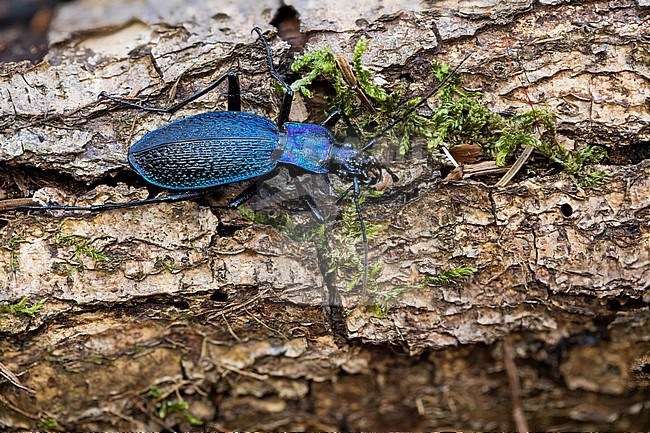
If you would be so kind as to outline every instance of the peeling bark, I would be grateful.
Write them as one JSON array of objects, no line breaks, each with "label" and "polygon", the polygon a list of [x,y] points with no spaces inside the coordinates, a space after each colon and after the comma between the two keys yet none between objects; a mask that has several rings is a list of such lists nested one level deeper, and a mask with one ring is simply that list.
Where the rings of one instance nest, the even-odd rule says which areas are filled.
[{"label": "peeling bark", "polygon": [[[382,263],[376,291],[400,291],[385,315],[376,314],[369,290],[345,290],[352,276],[344,271],[325,274],[326,261],[313,242],[295,241],[290,233],[211,206],[223,202],[238,189],[226,188],[207,200],[124,209],[90,215],[7,215],[0,231],[0,301],[14,304],[24,297],[47,300],[38,315],[0,313],[0,375],[0,425],[6,429],[127,430],[190,429],[190,413],[208,429],[271,430],[514,429],[513,411],[534,430],[640,430],[648,428],[650,240],[650,167],[648,155],[650,65],[648,8],[635,2],[408,2],[328,2],[293,1],[309,49],[326,46],[348,58],[362,33],[371,38],[364,60],[377,74],[417,95],[427,92],[429,61],[440,58],[453,65],[470,49],[475,53],[462,71],[465,86],[483,91],[483,97],[497,112],[527,111],[529,104],[557,111],[559,131],[567,147],[600,144],[609,149],[608,182],[597,188],[581,189],[562,173],[518,179],[505,188],[495,188],[491,179],[441,182],[438,168],[418,153],[391,163],[402,179],[389,193],[364,203],[365,218],[380,228],[371,244],[370,263]],[[34,185],[57,187],[39,192],[87,204],[140,199],[147,195],[142,183],[127,176],[127,147],[145,133],[175,119],[225,106],[224,94],[215,91],[173,116],[157,116],[120,109],[96,98],[100,91],[133,96],[149,95],[160,107],[205,85],[234,66],[241,70],[244,109],[274,118],[278,105],[261,51],[249,31],[255,24],[267,28],[277,12],[276,2],[168,2],[155,9],[143,2],[75,1],[59,11],[50,34],[51,49],[43,64],[3,64],[0,69],[0,157],[6,194]],[[477,267],[476,275],[453,286],[423,286],[422,278],[459,265]],[[265,196],[256,203],[268,215],[291,215],[297,226],[309,226],[304,215],[292,213]],[[273,37],[272,50],[280,71],[289,66],[289,45]],[[326,233],[329,248],[340,248],[341,222],[334,221]],[[189,405],[161,416],[161,406],[181,399]],[[520,383],[518,394],[511,394],[513,356]],[[273,188],[293,193],[281,178]],[[315,121],[323,117],[305,100]]]}]

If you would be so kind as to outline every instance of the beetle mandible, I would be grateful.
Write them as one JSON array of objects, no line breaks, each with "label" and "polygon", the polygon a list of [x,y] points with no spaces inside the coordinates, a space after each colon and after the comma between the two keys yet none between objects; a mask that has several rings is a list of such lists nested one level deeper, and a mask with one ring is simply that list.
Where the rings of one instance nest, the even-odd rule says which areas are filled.
[{"label": "beetle mandible", "polygon": [[[338,199],[337,204],[351,192],[360,225],[364,247],[364,286],[366,285],[368,246],[363,216],[359,202],[361,185],[380,190],[386,186],[390,178],[397,182],[397,176],[387,167],[364,153],[373,146],[377,139],[403,120],[443,86],[469,55],[437,86],[422,100],[373,136],[361,149],[356,149],[347,141],[338,142],[330,130],[342,116],[337,110],[331,114],[320,124],[290,122],[289,117],[294,92],[275,70],[269,46],[260,28],[255,26],[254,31],[264,47],[270,74],[285,90],[277,122],[258,115],[241,111],[240,83],[237,73],[233,71],[223,74],[208,86],[183,100],[166,108],[151,107],[125,100],[102,92],[101,96],[122,105],[150,112],[173,113],[216,88],[224,81],[228,82],[227,111],[206,112],[178,120],[148,133],[129,148],[128,157],[129,164],[146,182],[170,191],[165,196],[130,202],[85,206],[50,205],[46,206],[19,206],[17,210],[97,211],[137,206],[153,203],[185,200],[199,197],[215,187],[248,180],[254,181],[228,204],[228,208],[236,208],[254,196],[263,182],[275,176],[281,167],[289,168],[292,174],[324,174],[333,173],[352,184]],[[300,197],[316,219],[322,222],[323,218],[312,197],[308,193]]]}]

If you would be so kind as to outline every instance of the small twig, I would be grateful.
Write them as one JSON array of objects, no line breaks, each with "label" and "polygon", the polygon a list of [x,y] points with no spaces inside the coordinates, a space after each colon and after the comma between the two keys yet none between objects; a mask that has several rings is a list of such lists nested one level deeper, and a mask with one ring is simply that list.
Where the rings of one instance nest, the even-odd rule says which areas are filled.
[{"label": "small twig", "polygon": [[505,173],[509,169],[506,167],[498,167],[494,161],[484,161],[479,163],[473,164],[463,165],[463,178],[467,178],[473,176],[477,176],[499,174]]},{"label": "small twig", "polygon": [[220,315],[227,315],[239,310],[250,304],[254,303],[260,299],[264,293],[258,293],[242,303],[233,305],[233,306],[217,312],[213,313],[205,319],[208,322],[216,318]]},{"label": "small twig", "polygon": [[39,204],[31,198],[19,198],[15,199],[10,199],[0,200],[0,212],[5,211],[13,210],[19,206],[34,206]]},{"label": "small twig", "polygon": [[136,126],[137,121],[137,117],[135,116],[134,115],[133,119],[129,133],[128,138],[126,141],[127,143],[131,143],[133,138],[134,133]]},{"label": "small twig", "polygon": [[139,422],[133,417],[131,417],[124,414],[117,410],[109,409],[107,409],[105,413],[110,414],[123,420],[129,422],[133,425],[135,425]]},{"label": "small twig", "polygon": [[447,147],[443,145],[442,148],[443,152],[454,167],[458,167],[460,166],[459,164],[447,148]]},{"label": "small twig", "polygon": [[166,425],[163,420],[161,420],[158,416],[152,415],[151,411],[146,408],[142,403],[142,402],[137,399],[132,399],[131,401],[133,405],[137,408],[148,418],[152,421],[157,424],[162,428],[166,428]]},{"label": "small twig", "polygon": [[339,55],[335,57],[335,62],[341,72],[344,79],[356,92],[361,102],[365,106],[371,111],[375,114],[377,112],[373,105],[369,100],[363,91],[360,87],[352,69],[349,63],[345,57]]},{"label": "small twig", "polygon": [[155,398],[154,402],[155,401],[160,402],[167,398],[171,395],[173,394],[177,394],[178,396],[178,390],[182,387],[188,384],[189,384],[193,383],[189,380],[182,380],[178,382],[174,382],[171,387],[167,391],[163,392],[161,392],[159,396]]},{"label": "small twig", "polygon": [[273,332],[277,334],[282,338],[288,342],[290,339],[280,330],[275,329],[268,325],[263,322],[253,314],[244,306],[243,308],[250,317],[264,327]]},{"label": "small twig", "polygon": [[529,146],[524,146],[524,150],[517,160],[501,179],[496,183],[496,187],[502,187],[509,183],[512,179],[520,170],[527,161],[532,154],[533,148]]},{"label": "small twig", "polygon": [[226,369],[230,371],[234,372],[243,376],[251,377],[262,381],[268,380],[269,376],[267,375],[263,375],[243,370],[233,366],[227,365],[229,364],[221,363],[218,362],[215,364]]},{"label": "small twig", "polygon": [[18,388],[22,389],[31,394],[35,395],[37,392],[27,387],[22,384],[17,376],[8,368],[4,364],[0,362],[0,376],[4,378]]},{"label": "small twig", "polygon": [[225,315],[223,314],[222,313],[222,317],[226,325],[229,332],[237,342],[241,342],[242,340],[236,334],[229,323]]},{"label": "small twig", "polygon": [[514,359],[514,350],[511,342],[508,337],[502,341],[502,347],[505,370],[507,375],[510,392],[510,396],[511,400],[513,417],[517,431],[522,432],[529,432],[527,421],[524,414],[521,402],[521,391],[518,373]]},{"label": "small twig", "polygon": [[1,404],[14,411],[30,419],[36,420],[40,419],[39,418],[38,414],[33,414],[26,411],[17,406],[10,401],[1,394],[0,395],[0,404]]}]

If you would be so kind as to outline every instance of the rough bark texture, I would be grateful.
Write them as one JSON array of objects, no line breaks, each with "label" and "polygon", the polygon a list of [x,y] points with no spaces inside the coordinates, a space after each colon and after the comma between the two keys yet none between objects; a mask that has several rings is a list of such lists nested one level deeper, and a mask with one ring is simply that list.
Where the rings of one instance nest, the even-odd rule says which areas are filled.
[{"label": "rough bark texture", "polygon": [[[414,96],[425,92],[430,82],[427,63],[436,57],[453,65],[471,48],[475,53],[462,71],[465,86],[483,91],[483,99],[498,112],[527,110],[530,103],[558,112],[559,130],[567,146],[604,145],[610,150],[609,181],[597,188],[581,189],[562,173],[517,180],[501,190],[476,181],[441,182],[436,165],[416,155],[392,165],[402,179],[387,195],[364,203],[366,220],[381,227],[370,249],[370,263],[381,263],[377,292],[402,291],[385,314],[378,314],[366,289],[345,290],[352,276],[344,272],[324,275],[324,259],[312,242],[298,242],[273,226],[251,223],[237,213],[209,207],[210,202],[165,204],[86,215],[6,215],[0,234],[0,302],[47,299],[39,315],[0,313],[0,362],[29,390],[21,389],[7,371],[0,385],[0,426],[7,429],[150,430],[191,428],[189,412],[211,429],[266,430],[514,429],[521,410],[530,430],[642,430],[650,428],[649,396],[650,166],[648,162],[650,71],[650,11],[642,1],[588,1],[362,2],[288,1],[299,13],[307,50],[325,45],[348,58],[362,33],[371,37],[364,61],[389,81],[400,81]],[[0,157],[5,188],[24,183],[58,187],[39,194],[77,196],[79,203],[126,201],[147,196],[142,183],[127,175],[126,151],[133,140],[173,119],[224,106],[224,92],[214,92],[170,118],[116,108],[96,98],[101,90],[120,95],[154,95],[158,105],[198,89],[235,66],[241,70],[244,109],[275,118],[278,102],[260,50],[249,30],[257,24],[268,30],[277,10],[276,2],[170,1],[158,4],[121,0],[72,2],[59,11],[50,34],[51,50],[42,64],[2,64],[0,71]],[[417,287],[425,274],[436,274],[460,264],[479,269],[473,277],[453,286]],[[288,65],[289,44],[272,37],[272,52],[281,71]],[[327,230],[328,248],[339,249],[340,221]],[[220,203],[237,188],[227,188],[213,199]],[[266,210],[290,215],[271,200]],[[109,181],[110,172],[126,183]]]}]

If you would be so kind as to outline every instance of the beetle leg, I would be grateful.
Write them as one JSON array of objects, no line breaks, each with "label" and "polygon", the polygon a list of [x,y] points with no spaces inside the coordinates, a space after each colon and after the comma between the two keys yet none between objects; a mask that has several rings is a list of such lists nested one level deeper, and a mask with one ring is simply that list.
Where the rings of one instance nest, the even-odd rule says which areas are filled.
[{"label": "beetle leg", "polygon": [[341,118],[343,119],[348,129],[352,129],[355,138],[360,139],[360,133],[357,127],[353,125],[347,115],[339,110],[335,110],[326,117],[320,124],[330,130],[336,125]]},{"label": "beetle leg", "polygon": [[222,75],[207,87],[199,91],[177,103],[165,108],[151,107],[136,103],[110,95],[105,92],[101,92],[100,96],[111,100],[117,103],[146,111],[164,113],[173,113],[186,105],[213,90],[221,84],[224,80],[228,79],[228,111],[241,111],[241,100],[239,79],[236,71],[229,71]]},{"label": "beetle leg", "polygon": [[276,169],[258,178],[253,182],[249,185],[230,202],[226,207],[232,209],[236,208],[240,206],[253,197],[258,193],[264,182],[274,177],[279,173],[279,169]]},{"label": "beetle leg", "polygon": [[293,91],[289,85],[281,78],[274,68],[270,50],[268,43],[264,37],[262,31],[259,27],[256,27],[252,30],[257,33],[259,38],[265,49],[266,53],[267,61],[269,65],[271,76],[286,90],[280,107],[280,114],[277,121],[278,126],[281,126],[288,121],[291,109],[293,98]]},{"label": "beetle leg", "polygon": [[319,223],[323,223],[324,219],[313,198],[306,190],[298,178],[295,178],[295,182],[296,188],[299,194],[300,194],[300,198],[306,206],[309,209],[313,216]]},{"label": "beetle leg", "polygon": [[106,203],[102,205],[77,206],[57,205],[35,206],[19,206],[14,209],[22,211],[32,210],[37,211],[51,210],[74,211],[99,211],[141,206],[156,203],[182,201],[200,197],[205,194],[204,192],[190,191],[185,192],[181,192],[159,197],[122,203]]},{"label": "beetle leg", "polygon": [[314,218],[318,223],[322,223],[325,221],[312,196],[308,194],[301,196],[301,199],[310,210]]},{"label": "beetle leg", "polygon": [[339,110],[335,110],[329,114],[320,124],[320,125],[325,127],[329,129],[333,128],[340,119],[343,113]]},{"label": "beetle leg", "polygon": [[231,71],[232,75],[228,75],[228,111],[241,111],[241,96],[239,78],[237,74],[233,71]]},{"label": "beetle leg", "polygon": [[335,203],[337,206],[341,204],[341,203],[349,193],[349,192],[353,190],[354,186],[355,185],[352,185],[349,187],[342,193],[340,195],[337,199]]},{"label": "beetle leg", "polygon": [[255,181],[248,186],[231,201],[228,203],[227,208],[235,209],[240,206],[257,194],[263,182]]}]

